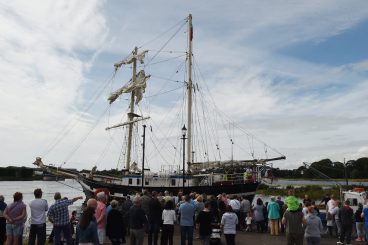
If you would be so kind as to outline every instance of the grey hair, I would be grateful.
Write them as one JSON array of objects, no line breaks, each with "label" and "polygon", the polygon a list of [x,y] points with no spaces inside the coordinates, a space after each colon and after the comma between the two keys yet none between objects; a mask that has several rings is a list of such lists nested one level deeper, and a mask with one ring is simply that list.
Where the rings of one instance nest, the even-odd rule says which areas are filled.
[{"label": "grey hair", "polygon": [[100,201],[103,200],[105,200],[105,193],[104,192],[100,192],[96,194],[96,199]]},{"label": "grey hair", "polygon": [[118,206],[119,202],[116,200],[112,200],[110,203],[112,208],[114,209]]}]

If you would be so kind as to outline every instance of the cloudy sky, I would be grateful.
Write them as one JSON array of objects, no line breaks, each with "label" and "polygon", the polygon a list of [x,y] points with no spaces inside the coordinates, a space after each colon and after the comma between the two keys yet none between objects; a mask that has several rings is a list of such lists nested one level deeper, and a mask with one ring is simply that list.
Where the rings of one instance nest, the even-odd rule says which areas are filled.
[{"label": "cloudy sky", "polygon": [[[65,162],[65,167],[88,168],[96,164],[101,169],[115,168],[121,160],[121,145],[119,141],[122,131],[106,132],[103,128],[122,120],[122,112],[108,107],[106,99],[111,91],[124,81],[124,75],[114,80],[110,80],[113,72],[113,64],[127,56],[134,46],[149,43],[151,59],[160,46],[153,39],[170,28],[180,26],[189,13],[193,14],[194,34],[194,57],[200,68],[201,78],[207,84],[218,109],[233,119],[232,123],[238,125],[287,157],[286,161],[278,162],[277,167],[288,168],[298,166],[304,161],[310,162],[325,158],[340,161],[368,156],[368,4],[367,0],[345,1],[233,1],[229,4],[222,1],[77,1],[13,1],[1,0],[0,5],[0,106],[2,115],[0,119],[0,137],[2,141],[0,166],[14,165],[31,167],[35,157],[41,156],[45,162],[60,165]],[[163,115],[173,116],[168,112],[180,103],[175,94],[153,103],[145,113],[153,119],[147,124],[154,129],[156,140],[163,140],[155,126],[164,120]],[[152,73],[152,82],[147,89],[150,95],[164,91],[158,78],[164,76],[162,68],[154,75],[154,66],[146,68]],[[172,41],[166,50],[185,50],[185,26],[178,34],[179,38]],[[234,158],[246,158],[241,153],[242,149],[235,139]],[[169,151],[162,150],[159,156],[152,153],[155,158],[170,159]],[[161,160],[150,160],[151,167],[158,170]],[[223,156],[229,154],[229,144],[225,144]],[[118,104],[126,108],[126,99],[121,99]],[[175,129],[180,137],[180,122]],[[179,84],[173,84],[169,90],[177,88]],[[166,124],[167,130],[174,125]]]}]

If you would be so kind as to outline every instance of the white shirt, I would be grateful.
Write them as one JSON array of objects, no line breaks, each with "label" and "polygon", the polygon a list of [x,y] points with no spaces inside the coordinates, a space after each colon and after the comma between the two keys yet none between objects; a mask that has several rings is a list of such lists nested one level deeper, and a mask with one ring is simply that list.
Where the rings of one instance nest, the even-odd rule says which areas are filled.
[{"label": "white shirt", "polygon": [[246,223],[247,225],[251,225],[252,223],[252,217],[247,216],[246,219]]},{"label": "white shirt", "polygon": [[170,210],[164,209],[162,213],[162,216],[163,224],[169,224],[173,225],[175,223],[176,219],[176,215],[175,210]]},{"label": "white shirt", "polygon": [[35,199],[29,204],[31,211],[31,224],[42,224],[46,223],[46,212],[48,209],[48,204],[46,200],[42,199]]},{"label": "white shirt", "polygon": [[236,199],[231,199],[229,203],[229,204],[232,208],[234,211],[239,211],[240,209],[240,202]]},{"label": "white shirt", "polygon": [[223,225],[224,229],[224,234],[236,234],[236,224],[238,224],[238,218],[236,214],[232,212],[227,212],[225,213],[224,213],[221,220],[221,224]]},{"label": "white shirt", "polygon": [[336,206],[336,202],[332,199],[330,199],[327,203],[327,211],[332,209],[332,208]]}]

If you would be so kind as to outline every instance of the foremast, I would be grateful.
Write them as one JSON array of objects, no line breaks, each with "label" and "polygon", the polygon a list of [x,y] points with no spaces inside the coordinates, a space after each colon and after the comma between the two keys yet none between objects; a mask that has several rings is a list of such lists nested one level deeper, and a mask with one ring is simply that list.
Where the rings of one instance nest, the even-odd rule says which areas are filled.
[{"label": "foremast", "polygon": [[[134,98],[135,94],[134,89],[131,93],[130,106],[130,113],[128,113],[128,120],[129,124],[128,129],[128,138],[127,155],[125,167],[125,168],[128,172],[130,168],[131,155],[132,145],[133,123],[132,122],[134,118],[134,108],[135,110],[134,102]],[[136,79],[136,74],[137,60],[135,57],[137,54],[138,49],[136,46],[133,51],[133,66],[132,83],[135,83]]]},{"label": "foremast", "polygon": [[149,51],[143,51],[139,54],[136,46],[128,58],[121,61],[115,64],[115,72],[123,65],[132,64],[132,77],[128,84],[125,85],[116,91],[111,94],[108,99],[111,105],[121,94],[126,93],[130,93],[130,101],[129,106],[128,121],[123,123],[118,124],[113,126],[107,127],[106,130],[110,130],[110,129],[124,126],[128,125],[128,137],[126,157],[125,167],[125,171],[129,173],[131,162],[131,157],[133,134],[133,129],[134,123],[144,120],[149,119],[149,117],[143,117],[139,115],[135,114],[135,104],[137,104],[142,100],[145,90],[146,86],[146,82],[150,77],[150,75],[146,76],[143,69],[137,73],[137,60],[142,64],[144,63],[145,54]]}]

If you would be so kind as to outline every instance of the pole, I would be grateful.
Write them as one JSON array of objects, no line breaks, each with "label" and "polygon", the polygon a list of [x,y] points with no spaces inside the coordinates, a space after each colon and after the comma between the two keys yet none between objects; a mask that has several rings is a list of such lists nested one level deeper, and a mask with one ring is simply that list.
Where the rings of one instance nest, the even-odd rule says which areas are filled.
[{"label": "pole", "polygon": [[185,139],[185,134],[182,135],[183,145],[183,178],[182,182],[183,188],[183,192],[184,194],[185,180],[185,141],[186,137]]},{"label": "pole", "polygon": [[141,184],[142,188],[142,192],[143,194],[144,186],[144,181],[145,181],[144,177],[145,165],[145,135],[146,125],[143,125],[143,139],[142,152],[143,150],[142,157],[142,182]]},{"label": "pole", "polygon": [[[126,170],[129,171],[131,158],[132,139],[133,127],[133,123],[130,123],[128,129],[129,129],[128,136],[128,146],[127,153],[126,166]],[[131,92],[130,108],[130,112],[128,115],[129,122],[132,122],[134,117],[134,91]],[[137,63],[136,58],[133,58],[133,71],[132,82],[134,83],[136,79],[136,71]],[[138,49],[139,48],[135,47],[133,53],[133,55],[136,55],[138,51]]]},{"label": "pole", "polygon": [[188,100],[187,104],[188,108],[187,123],[188,127],[187,148],[188,170],[190,170],[191,157],[192,147],[192,92],[193,88],[192,81],[192,47],[193,31],[192,20],[192,16],[193,15],[189,14],[188,19],[188,58],[187,56],[188,64],[188,83],[187,87],[188,91]]}]

